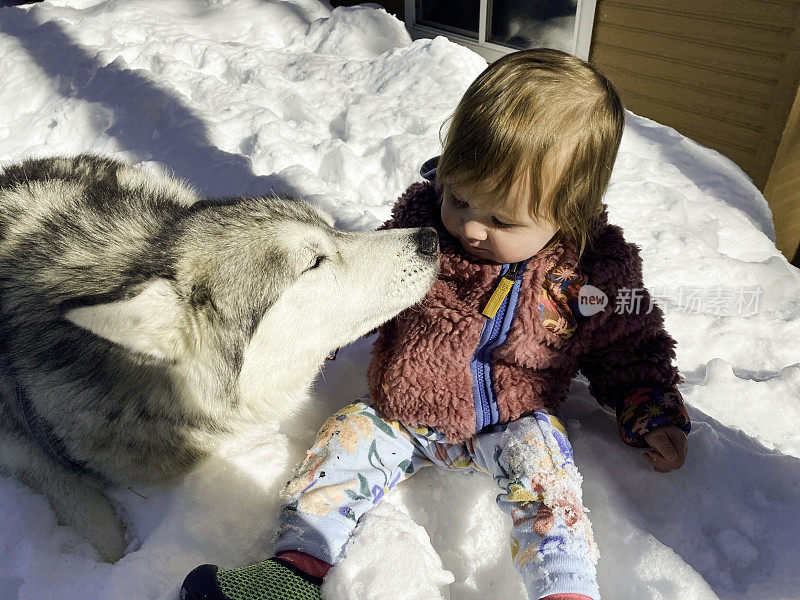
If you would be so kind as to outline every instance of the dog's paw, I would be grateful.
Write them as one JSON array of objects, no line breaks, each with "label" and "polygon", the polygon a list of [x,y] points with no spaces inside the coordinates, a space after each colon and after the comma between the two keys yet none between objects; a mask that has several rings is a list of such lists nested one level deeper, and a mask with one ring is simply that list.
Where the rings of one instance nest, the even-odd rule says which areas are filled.
[{"label": "dog's paw", "polygon": [[125,554],[126,545],[125,534],[125,525],[114,516],[113,521],[103,522],[98,521],[88,535],[84,534],[87,539],[95,548],[104,562],[110,563],[114,563],[121,559]]},{"label": "dog's paw", "polygon": [[94,490],[94,494],[87,494],[85,514],[80,515],[76,527],[81,535],[95,547],[103,561],[109,563],[115,563],[124,556],[126,545],[124,525],[117,515],[113,506],[101,491]]},{"label": "dog's paw", "polygon": [[63,493],[57,496],[48,494],[52,506],[59,521],[64,525],[73,527],[79,534],[95,548],[104,562],[113,563],[124,557],[126,545],[124,525],[117,515],[115,509],[100,487],[89,484],[80,478],[76,478],[60,489]]}]

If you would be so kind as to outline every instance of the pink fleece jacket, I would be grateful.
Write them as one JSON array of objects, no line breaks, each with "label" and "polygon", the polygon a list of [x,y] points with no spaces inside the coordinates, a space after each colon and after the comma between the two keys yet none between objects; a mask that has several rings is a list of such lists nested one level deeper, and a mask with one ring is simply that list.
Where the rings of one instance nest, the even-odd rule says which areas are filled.
[{"label": "pink fleece jacket", "polygon": [[[608,224],[605,209],[591,233],[594,242],[577,263],[576,246],[557,236],[525,264],[515,314],[505,342],[491,353],[491,382],[501,423],[507,423],[540,408],[555,410],[565,400],[571,380],[580,369],[590,382],[590,391],[600,403],[615,408],[622,436],[629,445],[644,446],[643,436],[658,425],[674,424],[689,432],[689,419],[676,386],[683,381],[673,364],[675,342],[663,328],[663,314],[656,305],[649,313],[650,297],[644,290],[638,315],[615,310],[617,295],[631,289],[643,290],[639,247],[624,240],[621,227]],[[425,299],[380,328],[368,370],[371,401],[387,417],[410,425],[435,427],[452,442],[462,442],[477,433],[473,378],[470,365],[487,318],[480,314],[500,279],[501,265],[469,256],[441,224],[439,200],[433,183],[418,183],[411,186],[398,201],[385,228],[432,226],[438,231],[440,243],[440,275]],[[609,297],[605,311],[583,318],[577,310],[578,291],[586,283],[600,289]]]}]

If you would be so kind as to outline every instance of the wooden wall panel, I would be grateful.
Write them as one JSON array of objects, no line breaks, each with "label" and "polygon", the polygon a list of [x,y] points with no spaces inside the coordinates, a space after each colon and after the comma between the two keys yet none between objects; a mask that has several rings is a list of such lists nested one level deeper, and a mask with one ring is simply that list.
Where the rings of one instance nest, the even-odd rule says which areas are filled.
[{"label": "wooden wall panel", "polygon": [[795,100],[788,120],[764,194],[772,208],[776,234],[776,245],[790,260],[800,247],[800,87],[796,92]]},{"label": "wooden wall panel", "polygon": [[800,77],[800,0],[605,0],[598,0],[590,59],[604,70],[619,89],[625,103],[632,111],[670,126],[701,143],[718,150],[739,164],[762,190],[766,184]]}]

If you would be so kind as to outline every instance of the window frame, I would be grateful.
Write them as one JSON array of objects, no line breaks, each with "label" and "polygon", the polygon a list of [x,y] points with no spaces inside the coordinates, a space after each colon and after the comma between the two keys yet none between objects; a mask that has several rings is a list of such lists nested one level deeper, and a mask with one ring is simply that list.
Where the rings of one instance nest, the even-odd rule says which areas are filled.
[{"label": "window frame", "polygon": [[[416,23],[416,0],[405,0],[405,24],[413,39],[438,37],[443,35],[452,41],[468,47],[480,55],[490,63],[505,55],[518,50],[510,47],[488,41],[489,30],[488,17],[488,0],[480,0],[479,25],[478,38],[477,42],[472,38]],[[588,60],[595,15],[596,0],[578,0],[576,11],[576,24],[570,53],[584,60]]]}]

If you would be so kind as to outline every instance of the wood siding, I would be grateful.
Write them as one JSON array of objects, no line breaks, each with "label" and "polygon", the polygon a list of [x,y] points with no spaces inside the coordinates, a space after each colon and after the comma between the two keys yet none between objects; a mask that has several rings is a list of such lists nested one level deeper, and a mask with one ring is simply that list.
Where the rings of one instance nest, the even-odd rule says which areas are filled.
[{"label": "wood siding", "polygon": [[742,167],[762,191],[766,184],[800,77],[800,0],[598,0],[590,59],[601,67],[617,86],[627,107],[636,113],[673,127],[685,135],[726,155]]},{"label": "wood siding", "polygon": [[776,233],[776,245],[787,258],[791,259],[800,249],[800,88],[797,88],[795,99],[775,160],[764,194],[773,211],[773,217]]}]

